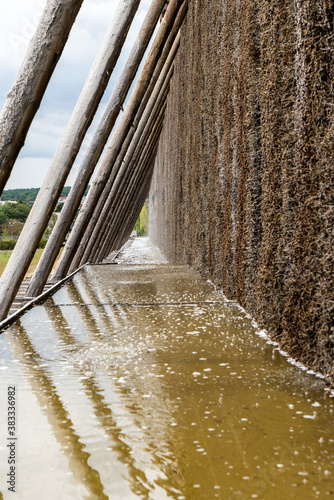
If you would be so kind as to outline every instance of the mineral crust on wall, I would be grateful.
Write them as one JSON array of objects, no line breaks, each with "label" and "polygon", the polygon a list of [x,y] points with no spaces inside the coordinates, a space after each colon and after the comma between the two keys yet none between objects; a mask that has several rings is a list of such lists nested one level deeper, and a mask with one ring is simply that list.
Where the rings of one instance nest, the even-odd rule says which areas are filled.
[{"label": "mineral crust on wall", "polygon": [[273,335],[288,352],[314,369],[321,370],[334,384],[333,275],[333,134],[334,111],[333,46],[333,1],[293,0],[212,0],[208,2],[189,0],[189,9],[182,33],[162,134],[159,145],[150,195],[150,237],[172,263],[186,263],[194,267],[221,288],[228,298],[237,300]]}]

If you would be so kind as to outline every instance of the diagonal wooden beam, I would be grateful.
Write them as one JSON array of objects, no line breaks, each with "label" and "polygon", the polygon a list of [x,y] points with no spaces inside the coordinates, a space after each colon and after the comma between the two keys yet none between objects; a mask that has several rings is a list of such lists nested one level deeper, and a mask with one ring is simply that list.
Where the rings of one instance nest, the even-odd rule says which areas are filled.
[{"label": "diagonal wooden beam", "polygon": [[14,84],[8,95],[0,116],[0,195],[1,195],[10,175],[19,153],[24,144],[29,128],[38,109],[48,84],[66,43],[73,24],[84,0],[49,0],[44,10],[40,20]]},{"label": "diagonal wooden beam", "polygon": [[[114,198],[119,188],[120,179],[126,179],[129,168],[129,164],[139,144],[145,142],[149,135],[150,129],[157,118],[158,112],[169,84],[172,73],[171,67],[179,44],[179,36],[177,36],[171,51],[163,68],[142,116],[134,134],[131,134],[132,139],[130,144],[126,146],[126,154],[120,154],[115,165],[117,174],[117,177],[111,175],[105,188],[108,196],[103,206],[99,206],[102,200],[100,199],[95,210],[98,213],[92,217],[92,221],[88,226],[86,231],[90,239],[85,240],[84,251],[81,261],[91,261],[90,254],[92,249],[95,244],[95,240],[105,233],[105,226],[109,219],[111,207]],[[69,272],[76,264],[74,261]]]},{"label": "diagonal wooden beam", "polygon": [[141,0],[122,0],[118,6],[117,12],[114,17],[91,70],[54,157],[49,170],[8,263],[0,279],[0,320],[5,318],[27,270],[57,202],[68,175],[76,157],[88,128],[94,116],[119,55],[130,26],[139,4]]},{"label": "diagonal wooden beam", "polygon": [[[174,41],[166,61],[164,65],[165,58],[163,53],[156,68],[160,74],[157,80],[153,76],[149,87],[143,99],[142,104],[147,104],[143,112],[140,108],[137,114],[120,153],[117,158],[104,190],[98,201],[90,221],[81,240],[76,254],[69,269],[70,274],[72,268],[77,268],[80,263],[86,259],[90,261],[89,255],[92,247],[95,243],[91,239],[100,238],[97,231],[99,229],[103,234],[104,230],[100,227],[109,219],[110,204],[111,206],[115,191],[114,185],[118,177],[126,175],[126,171],[130,160],[135,151],[145,129],[147,122],[151,123],[155,115],[155,108],[161,102],[163,93],[162,88],[167,86],[171,75],[167,75],[174,60],[179,45],[180,37],[179,32]],[[169,43],[165,48],[167,53],[169,47]],[[163,66],[161,71],[159,69]]]},{"label": "diagonal wooden beam", "polygon": [[167,39],[178,9],[188,2],[185,0],[172,0],[169,4],[165,15],[159,29],[154,43],[151,48],[144,65],[133,92],[104,157],[96,178],[93,183],[86,200],[78,216],[77,220],[68,240],[58,264],[54,275],[57,279],[62,275],[66,274],[75,254],[86,227],[94,212],[94,209],[102,193],[110,175],[114,164],[130,129],[148,86],[164,45]]},{"label": "diagonal wooden beam", "polygon": [[93,138],[84,158],[77,176],[64,205],[31,281],[27,295],[33,297],[37,296],[42,292],[57,256],[79,207],[85,191],[118,116],[152,36],[166,0],[153,0],[144,20],[138,35],[134,43],[131,51],[114,89],[104,114],[94,134]]},{"label": "diagonal wooden beam", "polygon": [[131,184],[134,173],[136,169],[140,169],[142,155],[145,147],[152,142],[152,138],[154,138],[157,128],[161,122],[164,111],[167,93],[166,89],[157,103],[156,109],[152,114],[149,121],[143,122],[144,130],[138,131],[139,139],[136,140],[136,146],[134,154],[130,155],[129,159],[126,159],[123,164],[125,170],[119,172],[118,176],[112,189],[108,201],[104,206],[97,224],[92,234],[82,259],[83,261],[95,262],[99,261],[96,257],[98,253],[97,249],[101,246],[101,241],[107,240],[109,231],[111,226],[114,213],[118,204],[122,198],[128,185]]},{"label": "diagonal wooden beam", "polygon": [[[109,227],[109,231],[106,236],[104,245],[95,260],[98,261],[103,260],[104,256],[109,254],[111,249],[117,249],[117,242],[122,240],[126,233],[127,229],[127,225],[136,212],[133,208],[141,197],[141,192],[144,197],[148,192],[148,188],[143,194],[142,192],[147,175],[152,176],[152,161],[157,145],[163,124],[163,115],[165,110],[165,106],[152,134],[150,142],[147,143],[138,161],[138,167],[133,169],[130,183],[123,188],[122,192],[115,201],[115,209]],[[144,201],[144,199],[139,208],[139,213]],[[137,217],[133,221],[132,229],[137,218]],[[131,232],[131,228],[128,235],[128,237]]]},{"label": "diagonal wooden beam", "polygon": [[114,239],[109,242],[109,246],[105,251],[105,256],[109,255],[111,249],[121,248],[128,239],[131,233],[149,192],[151,182],[153,174],[155,157],[157,148],[157,144],[151,155],[147,160],[146,167],[147,167],[144,173],[140,184],[137,188],[137,192],[133,194],[133,198],[126,208],[127,216],[122,228],[120,228],[115,232]]},{"label": "diagonal wooden beam", "polygon": [[133,189],[141,188],[143,171],[147,168],[148,162],[154,151],[161,131],[166,105],[165,100],[159,108],[158,115],[149,132],[147,140],[143,140],[141,147],[139,147],[133,160],[132,170],[128,172],[128,179],[121,179],[122,188],[116,192],[113,201],[113,206],[109,215],[104,234],[98,243],[95,252],[93,262],[99,262],[102,254],[106,253],[107,256],[110,252],[107,248],[112,247],[116,238],[123,232],[125,223],[131,215],[136,201],[136,195],[128,202],[128,193],[133,191]]}]

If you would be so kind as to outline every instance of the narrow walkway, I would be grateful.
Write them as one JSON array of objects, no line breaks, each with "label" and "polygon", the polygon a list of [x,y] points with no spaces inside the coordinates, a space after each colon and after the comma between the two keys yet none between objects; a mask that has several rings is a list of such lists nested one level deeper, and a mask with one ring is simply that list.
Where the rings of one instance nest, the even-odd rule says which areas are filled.
[{"label": "narrow walkway", "polygon": [[[187,266],[169,265],[158,250],[145,238],[137,238],[117,258],[117,264],[88,265],[42,304],[34,307],[0,335],[0,398],[2,402],[0,416],[0,490],[5,498],[32,500],[37,498],[58,499],[122,500],[143,499],[163,500],[266,499],[313,499],[331,498],[334,493],[334,402],[321,379],[290,364],[274,345],[268,345],[252,319],[235,303],[230,302],[208,282]],[[7,492],[9,441],[17,451],[15,467],[16,494]],[[14,387],[16,406],[14,435],[8,435],[7,399],[9,387]]]}]

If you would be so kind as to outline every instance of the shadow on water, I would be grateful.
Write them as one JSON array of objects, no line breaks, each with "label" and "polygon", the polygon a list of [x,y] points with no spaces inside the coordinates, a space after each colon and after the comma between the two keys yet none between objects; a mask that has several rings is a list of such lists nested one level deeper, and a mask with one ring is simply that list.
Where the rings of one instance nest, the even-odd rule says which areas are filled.
[{"label": "shadow on water", "polygon": [[[24,369],[29,378],[31,388],[37,399],[40,407],[46,416],[54,434],[60,445],[62,453],[67,457],[69,468],[77,481],[85,486],[90,494],[89,498],[96,499],[100,498],[105,499],[107,498],[103,491],[103,487],[98,472],[88,465],[89,454],[84,451],[84,445],[80,441],[80,437],[76,433],[69,415],[57,392],[56,388],[47,370],[43,365],[44,361],[35,350],[34,347],[20,321],[18,321],[15,330],[10,337],[10,343],[16,358]],[[25,355],[29,352],[29,358]]]},{"label": "shadow on water", "polygon": [[[142,472],[135,467],[131,454],[131,450],[121,438],[121,431],[117,426],[112,417],[112,411],[106,403],[102,393],[103,392],[96,382],[93,375],[87,377],[85,369],[76,366],[76,372],[80,379],[86,393],[90,401],[97,420],[110,439],[113,449],[118,454],[118,459],[127,465],[130,479],[131,479],[131,489],[138,495],[143,496],[147,492],[140,482],[144,483],[145,478]],[[66,348],[67,353],[72,354],[80,353],[81,344],[71,333],[70,328],[59,307],[48,307],[47,313],[51,321],[60,340]],[[85,309],[80,311],[82,319],[89,327],[93,327],[92,331],[96,333],[95,323],[91,313],[86,307]],[[137,480],[141,477],[141,482]],[[53,302],[51,298],[50,302]]]}]

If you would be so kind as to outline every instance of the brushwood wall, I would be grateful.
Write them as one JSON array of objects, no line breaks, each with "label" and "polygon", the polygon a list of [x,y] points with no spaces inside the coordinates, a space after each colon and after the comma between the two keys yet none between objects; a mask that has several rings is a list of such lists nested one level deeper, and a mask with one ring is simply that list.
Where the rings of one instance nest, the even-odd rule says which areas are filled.
[{"label": "brushwood wall", "polygon": [[159,144],[150,194],[150,237],[172,263],[185,263],[195,268],[221,288],[228,298],[236,300],[248,311],[295,357],[320,370],[334,382],[333,226],[333,120],[334,116],[333,83],[333,0],[189,0],[188,14],[182,29],[181,45],[177,56],[163,129]]}]

